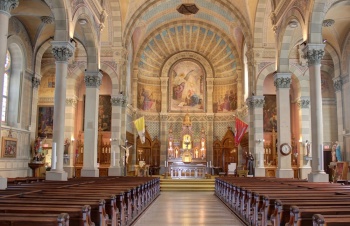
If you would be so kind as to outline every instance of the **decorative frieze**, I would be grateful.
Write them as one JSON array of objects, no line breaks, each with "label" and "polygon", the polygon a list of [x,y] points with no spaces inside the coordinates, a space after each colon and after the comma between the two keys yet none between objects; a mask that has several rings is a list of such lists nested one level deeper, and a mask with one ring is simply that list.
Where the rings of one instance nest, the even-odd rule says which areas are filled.
[{"label": "decorative frieze", "polygon": [[0,11],[6,11],[4,12],[10,13],[10,11],[17,7],[18,7],[19,3],[19,0],[0,0]]},{"label": "decorative frieze", "polygon": [[324,54],[324,51],[320,49],[309,49],[311,50],[307,50],[305,55],[304,56],[305,59],[307,59],[309,67],[310,66],[317,64],[320,64],[321,62],[321,60]]},{"label": "decorative frieze", "polygon": [[338,92],[342,90],[343,81],[341,81],[343,80],[339,77],[333,79],[333,84],[335,92]]},{"label": "decorative frieze", "polygon": [[265,103],[264,96],[254,96],[247,98],[246,103],[249,109],[260,108],[262,108]]},{"label": "decorative frieze", "polygon": [[77,98],[66,98],[66,105],[69,106],[76,106],[77,102]]},{"label": "decorative frieze", "polygon": [[90,73],[86,72],[84,78],[85,83],[86,87],[93,88],[99,88],[101,84],[102,78],[101,80],[102,76],[100,73]]},{"label": "decorative frieze", "polygon": [[297,103],[300,108],[305,109],[310,107],[310,98],[306,97],[300,97],[300,98]]},{"label": "decorative frieze", "polygon": [[40,79],[36,77],[32,77],[32,87],[37,89],[39,87],[41,80]]},{"label": "decorative frieze", "polygon": [[49,16],[41,16],[40,18],[43,23],[46,24],[52,24],[54,22],[54,18]]},{"label": "decorative frieze", "polygon": [[274,84],[277,89],[280,88],[290,88],[291,82],[291,78],[289,77],[278,77],[280,78],[275,78],[274,83]]},{"label": "decorative frieze", "polygon": [[66,47],[53,47],[52,50],[52,52],[56,61],[68,61],[71,56],[72,58],[73,52],[71,50]]}]

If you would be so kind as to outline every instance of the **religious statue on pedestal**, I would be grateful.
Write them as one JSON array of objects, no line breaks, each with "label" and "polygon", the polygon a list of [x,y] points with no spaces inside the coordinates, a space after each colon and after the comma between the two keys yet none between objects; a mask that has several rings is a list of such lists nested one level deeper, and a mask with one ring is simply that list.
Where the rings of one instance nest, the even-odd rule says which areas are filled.
[{"label": "religious statue on pedestal", "polygon": [[336,148],[336,158],[338,162],[341,162],[342,160],[341,148],[338,142],[338,141],[335,142]]}]

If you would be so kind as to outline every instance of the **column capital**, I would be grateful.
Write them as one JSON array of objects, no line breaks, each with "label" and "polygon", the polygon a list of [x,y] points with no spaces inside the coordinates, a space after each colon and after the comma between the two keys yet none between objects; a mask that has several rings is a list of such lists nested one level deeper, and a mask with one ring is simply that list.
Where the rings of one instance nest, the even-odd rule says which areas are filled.
[{"label": "column capital", "polygon": [[309,108],[310,106],[310,98],[308,97],[300,97],[297,103],[300,108],[305,109]]},{"label": "column capital", "polygon": [[93,88],[99,88],[101,84],[102,79],[102,75],[101,72],[87,72],[86,70],[85,74],[84,79],[86,87]]},{"label": "column capital", "polygon": [[264,96],[252,96],[248,98],[247,97],[246,103],[250,110],[251,109],[258,108],[262,108],[265,103]]},{"label": "column capital", "polygon": [[39,77],[35,76],[33,76],[32,79],[32,87],[36,89],[38,89],[40,85],[41,81],[41,79]]},{"label": "column capital", "polygon": [[10,11],[17,7],[18,7],[19,3],[19,0],[0,0],[0,11],[6,12],[6,13],[10,14]]},{"label": "column capital", "polygon": [[333,84],[335,92],[340,92],[342,89],[343,81],[341,77],[335,77],[337,78],[333,78]]},{"label": "column capital", "polygon": [[321,63],[321,60],[324,54],[324,49],[325,45],[323,44],[308,44],[303,48],[304,56],[303,56],[308,62],[308,66],[316,65]]},{"label": "column capital", "polygon": [[277,89],[282,88],[290,88],[291,82],[292,81],[291,78],[291,73],[276,73],[274,76],[274,84]]},{"label": "column capital", "polygon": [[54,57],[56,61],[61,62],[68,62],[69,58],[73,56],[74,49],[75,49],[74,45],[70,42],[58,41],[53,41],[51,42],[52,46],[52,52]]},{"label": "column capital", "polygon": [[116,96],[112,96],[111,98],[111,102],[112,106],[121,106],[121,107],[125,105],[126,107],[127,97],[128,96],[121,94],[120,94]]},{"label": "column capital", "polygon": [[74,97],[70,98],[66,98],[66,106],[71,106],[75,107],[78,101],[77,102],[77,97]]}]

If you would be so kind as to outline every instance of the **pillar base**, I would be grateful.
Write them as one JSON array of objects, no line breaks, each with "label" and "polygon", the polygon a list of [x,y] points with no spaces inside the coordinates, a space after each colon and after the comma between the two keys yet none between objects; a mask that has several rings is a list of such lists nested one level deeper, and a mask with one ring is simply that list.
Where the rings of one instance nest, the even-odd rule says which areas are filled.
[{"label": "pillar base", "polygon": [[315,173],[310,173],[308,176],[308,182],[329,182],[329,175],[323,172],[324,173],[317,173],[313,172]]},{"label": "pillar base", "polygon": [[57,181],[67,181],[67,172],[63,171],[47,171],[46,174],[46,180]]},{"label": "pillar base", "polygon": [[69,178],[73,178],[75,175],[74,174],[75,168],[72,166],[64,166],[63,169],[64,167],[64,171],[66,171],[68,175],[67,177]]},{"label": "pillar base", "polygon": [[304,179],[302,180],[307,179],[308,179],[308,174],[312,173],[311,172],[311,167],[309,166],[303,166],[303,167],[299,169],[300,177],[299,179]]},{"label": "pillar base", "polygon": [[99,170],[98,168],[86,169],[83,168],[81,171],[81,177],[99,177]]},{"label": "pillar base", "polygon": [[0,177],[0,190],[5,190],[7,187],[7,178]]},{"label": "pillar base", "polygon": [[255,177],[265,177],[265,168],[263,167],[257,167],[253,170],[255,170],[255,175],[254,173]]},{"label": "pillar base", "polygon": [[292,169],[277,169],[276,172],[276,177],[279,178],[294,178],[294,173]]},{"label": "pillar base", "polygon": [[123,176],[122,173],[122,172],[121,168],[110,167],[108,170],[108,176]]}]

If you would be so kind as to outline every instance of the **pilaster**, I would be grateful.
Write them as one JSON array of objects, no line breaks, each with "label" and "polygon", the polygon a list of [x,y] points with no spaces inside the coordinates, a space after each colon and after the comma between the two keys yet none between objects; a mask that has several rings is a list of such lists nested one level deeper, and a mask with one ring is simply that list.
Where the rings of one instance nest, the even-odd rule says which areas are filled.
[{"label": "pilaster", "polygon": [[205,79],[207,80],[207,112],[209,113],[213,113],[213,90],[214,82],[214,78],[209,78]]},{"label": "pilaster", "polygon": [[84,79],[86,87],[85,105],[84,132],[84,148],[83,167],[81,171],[81,177],[99,177],[99,172],[97,164],[97,152],[98,132],[99,128],[98,121],[99,97],[99,88],[101,84],[102,78],[102,74],[98,71],[86,71]]},{"label": "pilaster", "polygon": [[347,153],[346,152],[343,148],[344,148],[344,143],[343,132],[344,128],[343,111],[343,93],[342,91],[343,81],[341,77],[335,77],[337,78],[333,78],[333,84],[335,92],[336,97],[337,113],[337,127],[338,131],[337,136],[338,143],[343,151],[343,153]]},{"label": "pilaster", "polygon": [[278,167],[276,173],[276,177],[281,178],[293,178],[293,171],[291,167],[291,154],[286,155],[282,155],[279,150],[282,144],[287,143],[291,148],[291,128],[290,123],[291,119],[290,112],[290,97],[291,73],[276,73],[274,76],[274,84],[276,88],[276,103],[278,107],[277,110],[277,133],[278,147],[277,145],[278,153]]},{"label": "pilaster", "polygon": [[160,158],[160,165],[161,169],[160,170],[160,174],[161,174],[165,173],[166,169],[164,162],[168,160],[167,157],[168,156],[167,149],[167,145],[168,143],[167,138],[168,128],[169,130],[168,121],[168,117],[167,113],[161,113],[160,116],[160,132],[161,130],[160,139],[161,144],[160,151],[161,149]]},{"label": "pilaster", "polygon": [[249,138],[249,152],[255,156],[255,176],[261,177],[265,177],[264,155],[264,151],[263,142],[258,142],[259,140],[261,141],[264,139],[263,134],[263,106],[265,102],[264,96],[252,96],[246,99],[246,103],[249,109],[250,119],[249,130],[249,134],[251,134]]}]

